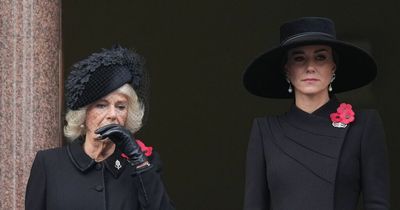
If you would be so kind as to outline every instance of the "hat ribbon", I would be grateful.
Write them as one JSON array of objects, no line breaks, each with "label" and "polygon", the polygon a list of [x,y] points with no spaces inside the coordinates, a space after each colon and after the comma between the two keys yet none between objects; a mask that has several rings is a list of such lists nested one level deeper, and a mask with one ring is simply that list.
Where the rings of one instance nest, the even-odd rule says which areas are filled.
[{"label": "hat ribbon", "polygon": [[300,33],[290,37],[285,40],[281,43],[281,45],[285,45],[286,43],[295,39],[307,36],[316,35],[321,35],[332,39],[336,39],[336,37],[326,33],[320,32],[303,32],[305,33]]}]

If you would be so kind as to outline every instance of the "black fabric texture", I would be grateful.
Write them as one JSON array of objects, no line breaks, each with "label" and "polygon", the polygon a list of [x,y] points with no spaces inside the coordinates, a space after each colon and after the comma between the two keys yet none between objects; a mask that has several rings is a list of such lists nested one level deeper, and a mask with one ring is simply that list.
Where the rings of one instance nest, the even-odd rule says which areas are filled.
[{"label": "black fabric texture", "polygon": [[356,210],[359,199],[362,193],[363,210],[390,210],[390,197],[389,168],[383,128],[380,118],[377,112],[373,110],[355,110],[355,120],[345,128],[337,128],[332,125],[329,114],[335,112],[340,103],[333,99],[310,115],[293,105],[289,112],[283,115],[263,117],[255,119],[251,133],[247,153],[244,210],[268,209],[281,210]]},{"label": "black fabric texture", "polygon": [[85,153],[82,146],[83,144],[83,139],[78,139],[67,146],[38,152],[33,163],[27,187],[25,201],[25,210],[68,210],[72,209],[77,210],[115,210],[173,210],[175,208],[167,193],[160,175],[161,171],[161,162],[158,153],[154,151],[149,160],[153,166],[150,170],[142,173],[136,173],[135,168],[130,165],[125,158],[121,157],[121,153],[118,149],[109,157],[105,160],[100,162],[96,162]]}]

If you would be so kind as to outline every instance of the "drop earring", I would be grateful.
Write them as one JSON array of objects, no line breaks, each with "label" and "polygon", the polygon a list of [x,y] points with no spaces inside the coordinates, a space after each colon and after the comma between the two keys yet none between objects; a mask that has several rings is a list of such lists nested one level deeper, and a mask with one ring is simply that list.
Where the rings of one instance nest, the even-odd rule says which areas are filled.
[{"label": "drop earring", "polygon": [[288,79],[286,79],[289,85],[288,90],[289,93],[292,93],[293,91],[290,80]]},{"label": "drop earring", "polygon": [[333,73],[332,78],[330,82],[328,90],[330,91],[328,92],[332,92],[333,90],[332,86],[332,82],[334,81],[336,76],[335,73]]}]

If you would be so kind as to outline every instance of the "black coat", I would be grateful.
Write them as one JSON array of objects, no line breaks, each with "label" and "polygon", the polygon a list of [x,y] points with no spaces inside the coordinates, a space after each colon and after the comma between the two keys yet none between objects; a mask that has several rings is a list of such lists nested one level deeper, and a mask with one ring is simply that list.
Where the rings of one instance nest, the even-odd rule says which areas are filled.
[{"label": "black coat", "polygon": [[159,173],[160,163],[158,155],[154,151],[150,158],[153,168],[138,175],[132,166],[125,159],[121,157],[121,153],[117,150],[109,157],[105,160],[97,163],[84,152],[82,145],[83,141],[78,139],[69,145],[61,148],[52,149],[38,152],[33,164],[27,187],[25,205],[26,210],[120,210],[137,210],[141,209],[152,210],[169,210],[174,208],[166,192]]},{"label": "black coat", "polygon": [[268,209],[279,210],[356,210],[360,193],[363,193],[363,209],[370,210],[389,210],[389,180],[388,163],[383,128],[380,117],[376,111],[370,110],[355,111],[355,121],[351,122],[346,128],[337,128],[332,125],[329,115],[337,110],[339,104],[336,99],[332,99],[322,107],[310,115],[294,106],[285,115],[260,118],[255,119],[251,133],[247,155],[245,197],[244,210],[264,210]]}]

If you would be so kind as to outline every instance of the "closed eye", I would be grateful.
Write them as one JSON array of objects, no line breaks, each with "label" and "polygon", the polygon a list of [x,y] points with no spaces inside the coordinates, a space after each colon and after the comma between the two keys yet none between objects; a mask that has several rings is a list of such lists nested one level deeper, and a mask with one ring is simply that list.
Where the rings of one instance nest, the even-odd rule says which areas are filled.
[{"label": "closed eye", "polygon": [[116,108],[120,110],[124,110],[128,107],[124,104],[120,104],[122,105],[117,105]]},{"label": "closed eye", "polygon": [[96,108],[100,108],[101,109],[106,107],[107,105],[103,103],[99,103],[95,105]]}]

